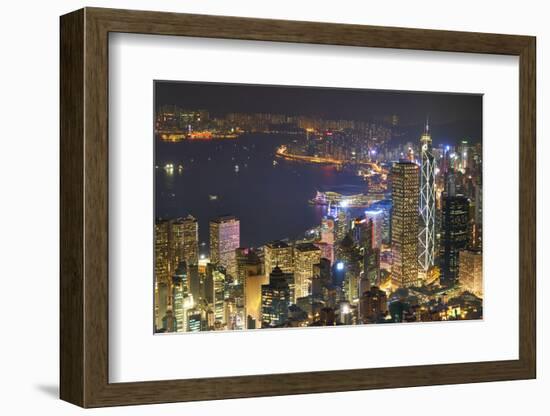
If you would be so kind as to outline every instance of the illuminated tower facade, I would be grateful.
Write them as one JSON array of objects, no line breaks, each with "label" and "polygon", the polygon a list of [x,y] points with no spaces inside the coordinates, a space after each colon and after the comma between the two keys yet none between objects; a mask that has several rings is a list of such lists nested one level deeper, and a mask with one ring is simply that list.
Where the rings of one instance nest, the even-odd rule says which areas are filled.
[{"label": "illuminated tower facade", "polygon": [[198,223],[197,219],[190,215],[178,221],[179,225],[180,224],[182,236],[183,259],[189,264],[198,264],[199,254],[198,245],[199,247],[198,227]]},{"label": "illuminated tower facade", "polygon": [[288,282],[290,275],[283,272],[279,267],[275,267],[269,277],[269,283],[261,286],[261,300],[262,328],[279,326],[285,323],[288,319],[288,309],[291,302],[291,291]]},{"label": "illuminated tower facade", "polygon": [[478,250],[461,250],[459,253],[459,282],[463,289],[473,293],[477,296],[482,297],[483,295],[482,268],[482,253]]},{"label": "illuminated tower facade", "polygon": [[168,282],[171,272],[171,264],[169,256],[169,231],[170,223],[165,220],[157,220],[155,226],[155,276],[156,282]]},{"label": "illuminated tower facade", "polygon": [[442,272],[442,280],[447,284],[453,284],[459,276],[459,251],[467,248],[469,244],[470,212],[469,199],[462,195],[448,195],[444,194],[442,201],[442,228],[440,248],[440,254],[442,262],[441,266]]},{"label": "illuminated tower facade", "polygon": [[220,217],[210,221],[210,257],[211,262],[223,266],[232,277],[236,277],[236,249],[240,247],[240,223],[238,219],[231,216]]},{"label": "illuminated tower facade", "polygon": [[435,170],[434,157],[432,151],[432,140],[429,131],[429,126],[427,122],[425,130],[420,139],[421,145],[421,161],[420,184],[420,230],[418,236],[418,259],[420,271],[426,273],[430,268],[434,266],[435,252],[435,218],[436,214],[435,193]]},{"label": "illuminated tower facade", "polygon": [[274,241],[264,245],[264,271],[266,276],[268,276],[277,265],[284,273],[294,273],[294,266],[293,249],[286,242],[280,241]]},{"label": "illuminated tower facade", "polygon": [[187,268],[186,263],[182,261],[178,266],[173,276],[172,285],[173,313],[176,320],[176,332],[184,332],[186,329],[186,316],[187,308],[192,307],[190,304],[191,297],[188,296]]},{"label": "illuminated tower facade", "polygon": [[309,243],[303,243],[295,245],[294,256],[294,266],[295,288],[295,297],[294,302],[301,297],[308,296],[310,283],[313,276],[313,266],[319,263],[321,258],[321,250],[313,244]]},{"label": "illuminated tower facade", "polygon": [[383,238],[384,216],[384,212],[379,209],[370,209],[365,211],[365,219],[373,221],[373,235],[372,244],[373,248],[380,248],[382,243]]},{"label": "illuminated tower facade", "polygon": [[392,270],[393,279],[398,285],[406,287],[419,285],[418,272],[418,222],[419,214],[418,210],[419,204],[419,168],[417,164],[407,161],[400,161],[392,166],[392,201],[393,205],[392,224],[392,255],[393,259]]}]

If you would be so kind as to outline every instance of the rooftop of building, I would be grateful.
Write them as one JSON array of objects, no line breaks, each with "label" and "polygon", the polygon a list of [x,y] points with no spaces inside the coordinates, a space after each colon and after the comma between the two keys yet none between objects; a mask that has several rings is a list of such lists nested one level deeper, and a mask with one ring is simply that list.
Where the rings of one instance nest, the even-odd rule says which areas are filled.
[{"label": "rooftop of building", "polygon": [[302,252],[313,251],[320,251],[319,247],[318,247],[312,243],[308,242],[306,243],[302,243],[296,244],[295,249]]},{"label": "rooftop of building", "polygon": [[221,223],[233,221],[238,221],[238,220],[235,216],[227,215],[225,216],[221,216],[210,220],[210,223]]},{"label": "rooftop of building", "polygon": [[286,242],[279,240],[275,240],[277,241],[273,241],[266,244],[266,246],[268,246],[271,248],[288,248],[289,246]]},{"label": "rooftop of building", "polygon": [[197,222],[197,219],[193,216],[189,214],[185,217],[179,217],[174,221],[179,223],[188,222]]}]

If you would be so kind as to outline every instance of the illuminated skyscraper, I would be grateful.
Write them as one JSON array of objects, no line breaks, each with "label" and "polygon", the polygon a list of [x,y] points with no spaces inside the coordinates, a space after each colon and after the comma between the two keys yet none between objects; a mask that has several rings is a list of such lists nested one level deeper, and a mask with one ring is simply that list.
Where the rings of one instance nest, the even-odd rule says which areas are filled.
[{"label": "illuminated skyscraper", "polygon": [[475,186],[474,196],[475,194],[474,203],[475,208],[474,217],[474,235],[472,243],[473,247],[481,248],[482,244],[482,221],[483,217],[482,208],[482,199],[483,197],[481,181],[481,176],[480,176]]},{"label": "illuminated skyscraper", "polygon": [[172,298],[174,314],[177,323],[176,332],[181,332],[185,331],[185,327],[183,315],[183,299],[187,292],[187,267],[184,262],[181,262],[177,269],[172,278]]},{"label": "illuminated skyscraper", "polygon": [[225,306],[225,318],[227,329],[232,330],[239,330],[246,329],[246,319],[243,300],[242,298],[230,297],[224,300]]},{"label": "illuminated skyscraper", "polygon": [[198,248],[199,239],[198,234],[198,223],[197,219],[190,215],[186,217],[177,219],[173,224],[172,229],[173,237],[176,249],[187,263],[189,265],[198,264],[199,255]]},{"label": "illuminated skyscraper", "polygon": [[[334,276],[335,283],[339,284],[342,283],[344,288],[346,299],[351,303],[356,301],[359,296],[359,281],[362,268],[363,256],[362,251],[355,243],[349,232],[339,244],[336,253],[335,271]],[[368,239],[369,244],[371,240]]]},{"label": "illuminated skyscraper", "polygon": [[262,263],[256,252],[252,249],[246,248],[239,248],[236,250],[237,266],[237,274],[238,280],[242,286],[242,290],[244,299],[244,310],[246,315],[246,319],[245,323],[248,324],[248,317],[251,316],[254,321],[259,327],[261,320],[261,285],[269,283],[269,279],[262,273]]},{"label": "illuminated skyscraper", "polygon": [[391,199],[387,199],[379,201],[372,203],[368,210],[365,214],[368,216],[367,212],[380,212],[375,216],[380,216],[382,224],[381,229],[381,243],[390,245],[391,241],[390,237],[391,233],[391,221],[392,203]]},{"label": "illuminated skyscraper", "polygon": [[442,280],[451,285],[458,277],[459,267],[459,251],[468,247],[470,233],[469,232],[469,199],[462,195],[458,195],[452,196],[444,194],[442,201],[442,228],[440,248]]},{"label": "illuminated skyscraper", "polygon": [[321,258],[321,250],[313,244],[309,243],[303,243],[301,244],[297,244],[294,249],[294,266],[295,288],[295,297],[294,302],[301,297],[308,296],[310,283],[313,276],[313,266],[319,263]]},{"label": "illuminated skyscraper", "polygon": [[[250,275],[246,276],[245,295],[245,301],[246,303],[245,308],[247,316],[248,317],[252,318],[257,328],[261,327],[262,317],[262,285],[266,285],[269,284],[269,277],[262,274],[257,275]],[[248,329],[252,329],[249,326]]]},{"label": "illuminated skyscraper", "polygon": [[373,225],[373,237],[372,244],[373,248],[380,248],[382,242],[384,223],[384,212],[380,209],[370,209],[365,212],[365,218],[372,221]]},{"label": "illuminated skyscraper", "polygon": [[419,197],[419,167],[414,163],[406,161],[400,161],[392,166],[392,200],[393,204],[392,223],[392,255],[393,259],[392,270],[393,279],[399,285],[406,287],[419,285],[418,270],[418,239]]},{"label": "illuminated skyscraper", "polygon": [[[171,264],[169,256],[169,221],[163,220],[157,220],[155,224],[155,278],[156,282],[168,282],[171,274]],[[159,318],[162,319],[164,315]]]},{"label": "illuminated skyscraper", "polygon": [[432,140],[429,131],[429,126],[427,122],[425,130],[420,139],[421,145],[420,211],[420,231],[418,237],[418,241],[419,245],[418,249],[419,255],[418,260],[421,271],[425,273],[434,266],[435,252],[435,216],[436,212],[435,197],[435,168],[434,157],[432,151]]},{"label": "illuminated skyscraper", "polygon": [[261,274],[262,264],[260,259],[257,254],[253,249],[249,248],[241,248],[236,249],[236,258],[237,270],[236,277],[239,283],[244,285],[246,288],[246,277],[250,275],[257,275]]},{"label": "illuminated skyscraper", "polygon": [[340,209],[337,214],[336,233],[336,237],[337,241],[341,241],[346,235],[349,230],[349,226],[348,221],[349,221],[348,216],[345,210],[344,209]]},{"label": "illuminated skyscraper", "polygon": [[288,282],[289,274],[285,274],[279,267],[275,267],[269,278],[269,284],[261,286],[262,327],[262,328],[279,326],[285,323],[288,319],[288,311],[291,300],[290,289]]},{"label": "illuminated skyscraper", "polygon": [[201,331],[202,321],[202,316],[201,311],[197,308],[195,308],[188,311],[187,312],[187,332],[199,332]]},{"label": "illuminated skyscraper", "polygon": [[155,287],[155,315],[156,320],[155,322],[157,330],[160,330],[163,326],[163,319],[169,307],[171,297],[169,291],[169,286],[168,282],[164,281],[157,281]]},{"label": "illuminated skyscraper", "polygon": [[335,240],[335,222],[333,217],[328,217],[326,216],[322,218],[321,227],[321,241],[328,244],[334,244]]},{"label": "illuminated skyscraper", "polygon": [[224,310],[225,288],[225,274],[218,270],[213,270],[214,295],[214,315],[215,321],[221,324],[224,323]]},{"label": "illuminated skyscraper", "polygon": [[326,216],[322,218],[321,227],[321,240],[322,246],[319,246],[323,252],[323,257],[326,258],[332,262],[334,262],[334,255],[335,233],[335,222],[333,217],[326,217]]},{"label": "illuminated skyscraper", "polygon": [[282,241],[274,241],[264,245],[264,273],[268,276],[277,265],[284,273],[294,273],[294,263],[292,247]]},{"label": "illuminated skyscraper", "polygon": [[482,271],[482,255],[481,251],[475,250],[461,250],[459,253],[459,282],[463,289],[475,294],[476,296],[483,297]]},{"label": "illuminated skyscraper", "polygon": [[173,306],[173,310],[176,321],[176,332],[184,332],[186,328],[186,312],[185,308],[189,304],[185,305],[185,301],[188,296],[187,268],[186,263],[181,261],[173,276],[172,290]]},{"label": "illuminated skyscraper", "polygon": [[470,166],[469,160],[472,155],[471,154],[470,148],[469,144],[467,140],[462,140],[458,146],[457,149],[459,164],[459,169],[463,172],[465,172]]},{"label": "illuminated skyscraper", "polygon": [[[377,230],[374,222],[372,218],[375,217],[378,222],[378,235],[381,240],[381,216],[376,216],[372,214],[369,216],[367,211],[364,218],[358,218],[352,222],[353,229],[352,234],[357,244],[357,248],[359,253],[362,258],[362,271],[363,279],[368,282],[368,286],[373,285],[378,285],[380,280],[380,250],[376,245]],[[360,288],[357,294],[358,298],[362,295],[362,291]],[[341,249],[340,256],[342,256]]]},{"label": "illuminated skyscraper", "polygon": [[240,223],[238,219],[232,216],[220,217],[210,221],[210,262],[223,266],[232,277],[236,277],[236,250],[240,245]]},{"label": "illuminated skyscraper", "polygon": [[350,234],[355,242],[361,247],[367,246],[372,247],[372,241],[373,237],[372,233],[373,231],[368,220],[364,217],[358,217],[351,222],[351,229]]}]

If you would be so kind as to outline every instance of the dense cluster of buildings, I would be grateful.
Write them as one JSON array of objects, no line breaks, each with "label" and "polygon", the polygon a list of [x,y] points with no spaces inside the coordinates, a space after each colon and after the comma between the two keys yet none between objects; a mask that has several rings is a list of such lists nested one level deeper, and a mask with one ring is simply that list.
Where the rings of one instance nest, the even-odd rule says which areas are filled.
[{"label": "dense cluster of buildings", "polygon": [[379,123],[354,120],[329,120],[325,118],[301,115],[290,115],[271,113],[228,113],[222,116],[212,116],[208,110],[193,110],[183,109],[174,105],[165,105],[158,108],[155,124],[155,132],[163,141],[200,140],[205,140],[217,138],[235,138],[244,133],[276,133],[299,134],[305,131],[314,132],[334,132],[334,149],[330,149],[331,152],[340,151],[347,156],[349,145],[347,139],[344,147],[340,131],[353,138],[355,143],[359,143],[366,137],[380,144],[388,141],[391,136],[391,128],[384,122]]},{"label": "dense cluster of buildings", "polygon": [[[418,143],[412,144],[391,163],[386,160],[378,160],[389,165],[388,175],[382,178],[388,198],[371,203],[357,217],[340,202],[331,207],[314,232],[298,240],[271,241],[254,248],[241,246],[239,218],[229,216],[209,219],[209,256],[199,256],[199,224],[194,216],[171,219],[158,219],[155,224],[155,332],[185,332],[409,322],[472,319],[482,318],[482,219],[481,146],[461,142],[459,146],[434,148],[428,124]],[[239,115],[227,115],[227,119],[244,125]],[[362,157],[375,158],[369,149]],[[278,121],[287,123],[288,119],[282,116]],[[272,125],[275,116],[268,119]],[[347,159],[352,153],[341,156]]]}]

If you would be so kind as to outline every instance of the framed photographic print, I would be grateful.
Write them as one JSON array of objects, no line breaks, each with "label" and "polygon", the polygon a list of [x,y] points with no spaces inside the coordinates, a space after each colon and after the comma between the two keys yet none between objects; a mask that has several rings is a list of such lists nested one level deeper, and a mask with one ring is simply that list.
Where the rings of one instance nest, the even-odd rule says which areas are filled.
[{"label": "framed photographic print", "polygon": [[86,407],[154,403],[522,379],[536,377],[535,290],[535,37],[88,8],[61,17],[61,399]]}]

